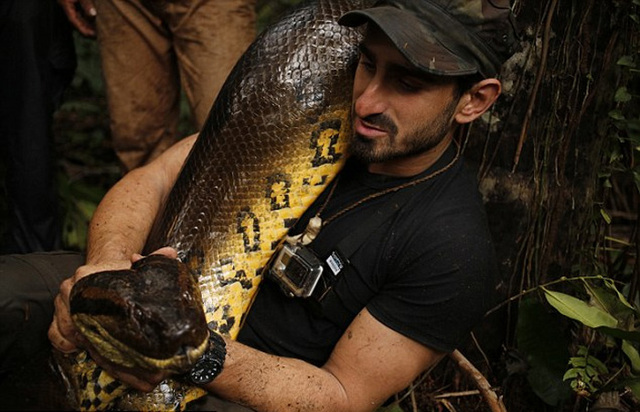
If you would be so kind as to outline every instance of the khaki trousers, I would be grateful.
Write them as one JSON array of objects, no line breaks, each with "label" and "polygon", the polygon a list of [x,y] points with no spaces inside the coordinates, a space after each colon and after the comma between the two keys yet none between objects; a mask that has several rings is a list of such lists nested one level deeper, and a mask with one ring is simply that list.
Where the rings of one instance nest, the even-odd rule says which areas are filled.
[{"label": "khaki trousers", "polygon": [[184,92],[190,106],[195,129],[201,128],[216,97],[228,74],[255,36],[255,0],[96,0],[97,17],[96,22],[99,46],[106,88],[113,147],[126,172],[155,158],[180,138],[177,128],[180,114],[180,87]]}]

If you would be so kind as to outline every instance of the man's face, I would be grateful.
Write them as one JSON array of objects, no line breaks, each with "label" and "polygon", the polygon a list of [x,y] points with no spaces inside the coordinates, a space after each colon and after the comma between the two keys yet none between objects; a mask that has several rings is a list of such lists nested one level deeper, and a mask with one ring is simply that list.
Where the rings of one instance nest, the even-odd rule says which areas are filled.
[{"label": "man's face", "polygon": [[384,34],[372,27],[361,46],[361,55],[355,77],[353,100],[354,139],[351,143],[350,151],[353,155],[370,164],[396,164],[416,162],[450,135],[453,129],[453,117],[456,112],[459,99],[453,97],[457,87],[453,79],[443,77],[429,76],[416,70],[396,48]]}]

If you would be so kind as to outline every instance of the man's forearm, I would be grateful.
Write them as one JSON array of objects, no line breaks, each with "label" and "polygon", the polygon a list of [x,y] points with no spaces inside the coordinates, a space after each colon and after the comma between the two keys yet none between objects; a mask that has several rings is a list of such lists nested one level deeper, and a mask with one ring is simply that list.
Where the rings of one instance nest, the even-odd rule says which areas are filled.
[{"label": "man's forearm", "polygon": [[227,340],[227,355],[222,373],[214,381],[207,385],[206,389],[226,399],[252,408],[258,411],[322,411],[326,410],[337,411],[351,410],[347,405],[347,396],[339,380],[329,372],[300,360],[270,355],[233,341]]},{"label": "man's forearm", "polygon": [[147,166],[136,169],[128,173],[115,185],[108,192],[98,206],[90,223],[87,248],[87,264],[101,264],[111,261],[129,261],[133,253],[140,253],[145,243],[155,218],[166,199],[197,136],[193,135],[180,141]]},{"label": "man's forearm", "polygon": [[259,411],[373,411],[391,396],[409,385],[417,376],[444,356],[444,353],[429,348],[389,328],[363,309],[356,317],[339,340],[326,363],[320,368],[300,360],[273,356],[230,340],[226,341],[227,354],[221,374],[207,385],[207,389],[225,399],[251,407]]},{"label": "man's forearm", "polygon": [[132,254],[141,251],[154,219],[160,206],[162,195],[145,183],[145,175],[144,170],[134,170],[128,174],[113,187],[105,196],[96,210],[90,224],[87,248],[87,264],[96,264],[113,260],[117,261],[130,260]]}]

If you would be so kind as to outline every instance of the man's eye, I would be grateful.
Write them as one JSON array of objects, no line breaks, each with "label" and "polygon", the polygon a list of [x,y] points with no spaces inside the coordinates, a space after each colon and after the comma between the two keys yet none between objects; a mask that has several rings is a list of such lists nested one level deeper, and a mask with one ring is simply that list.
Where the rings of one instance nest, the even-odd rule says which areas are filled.
[{"label": "man's eye", "polygon": [[370,72],[374,71],[376,67],[371,63],[363,60],[361,61],[360,62],[360,66],[361,66],[366,70]]},{"label": "man's eye", "polygon": [[419,82],[405,79],[399,79],[398,82],[400,86],[400,88],[408,92],[414,92],[418,91],[422,89],[422,85]]},{"label": "man's eye", "polygon": [[370,72],[373,72],[375,69],[375,65],[369,61],[362,59],[361,59],[359,63],[364,69]]}]

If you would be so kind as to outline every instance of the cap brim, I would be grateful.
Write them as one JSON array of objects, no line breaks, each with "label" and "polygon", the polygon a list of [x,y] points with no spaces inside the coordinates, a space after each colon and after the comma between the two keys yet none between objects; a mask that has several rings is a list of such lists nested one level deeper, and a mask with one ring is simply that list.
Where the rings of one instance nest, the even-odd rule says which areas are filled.
[{"label": "cap brim", "polygon": [[476,65],[459,57],[444,45],[437,30],[429,30],[412,14],[395,7],[380,6],[375,8],[347,12],[338,20],[339,24],[349,27],[356,27],[369,22],[376,24],[389,38],[403,55],[416,67],[430,74],[444,76],[458,76],[478,73],[479,69]]}]

